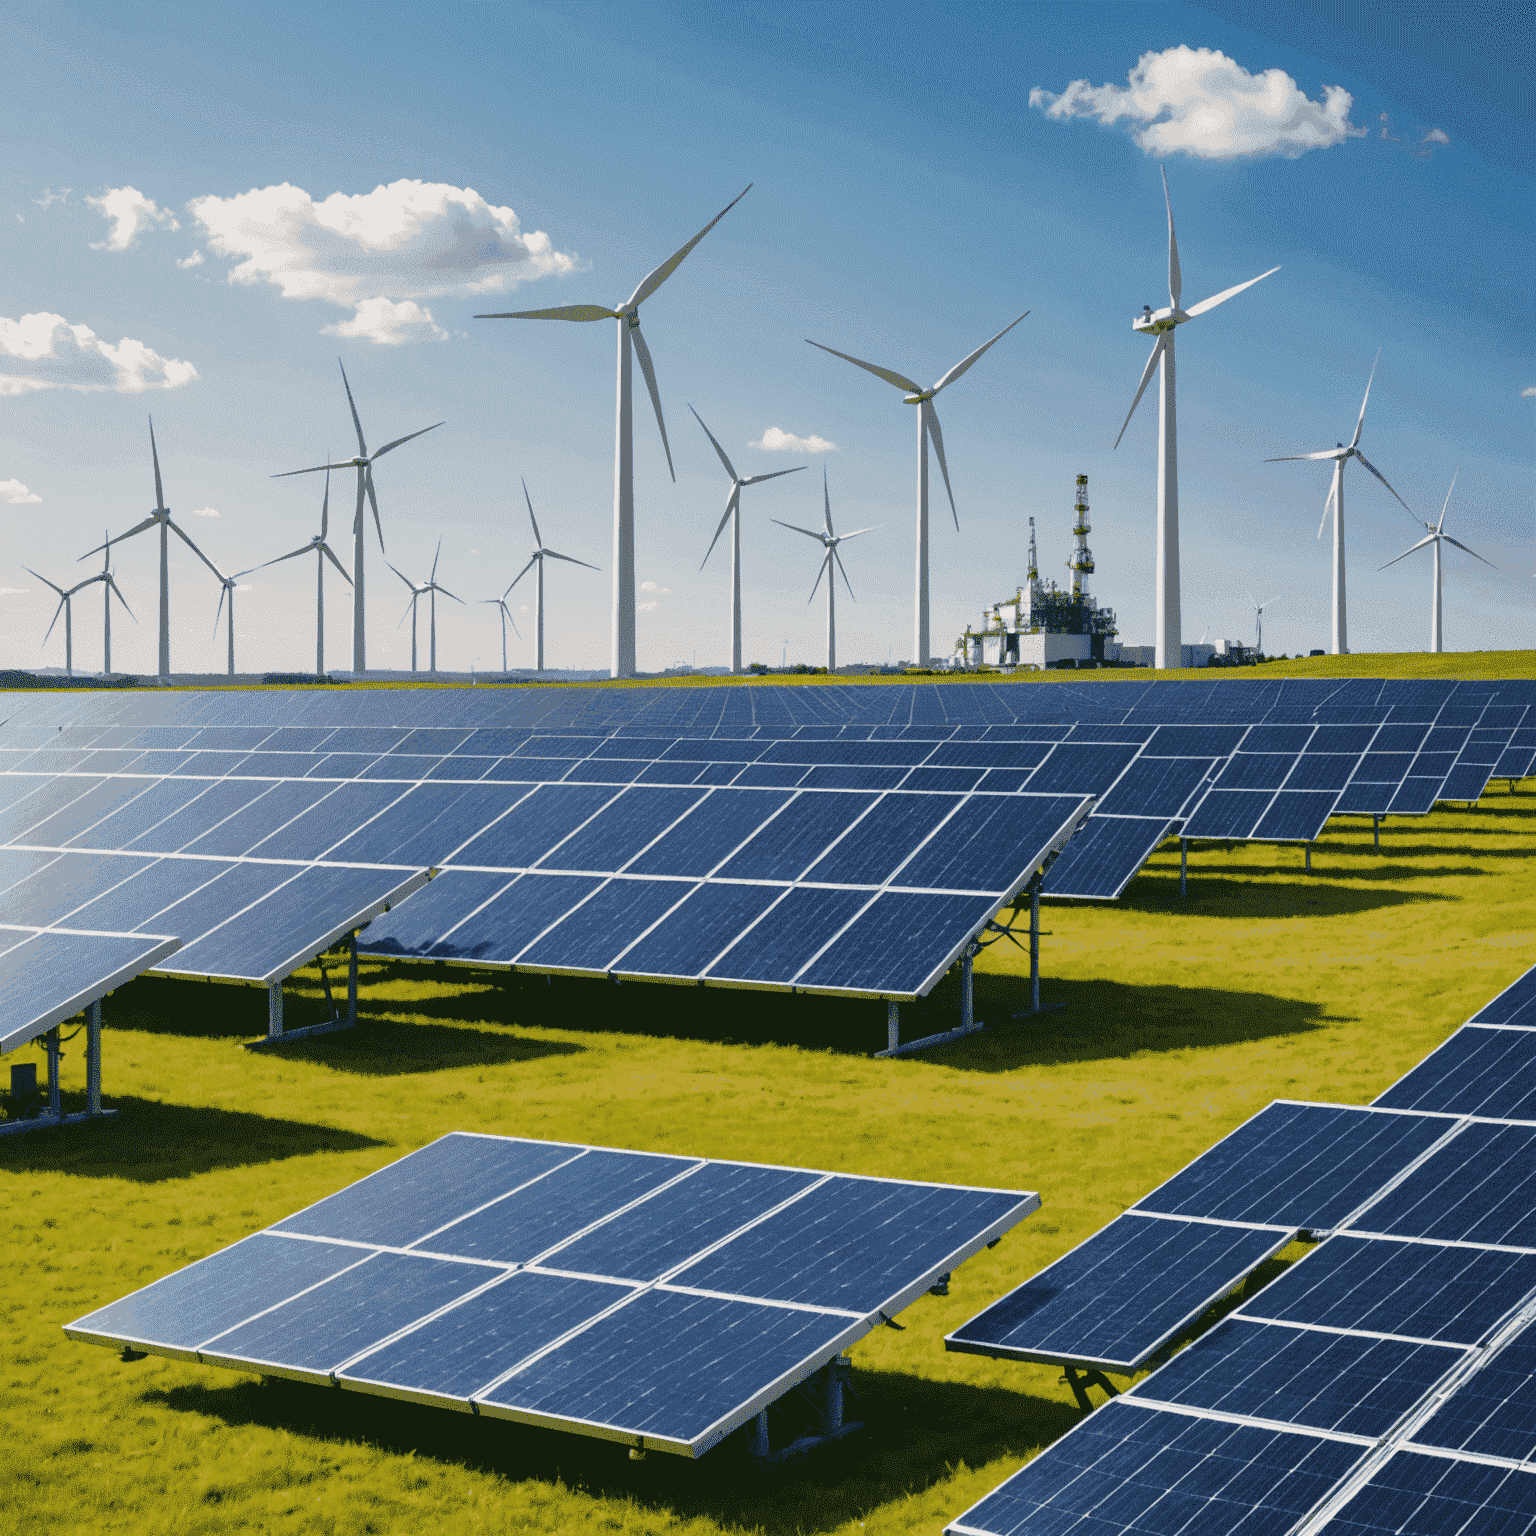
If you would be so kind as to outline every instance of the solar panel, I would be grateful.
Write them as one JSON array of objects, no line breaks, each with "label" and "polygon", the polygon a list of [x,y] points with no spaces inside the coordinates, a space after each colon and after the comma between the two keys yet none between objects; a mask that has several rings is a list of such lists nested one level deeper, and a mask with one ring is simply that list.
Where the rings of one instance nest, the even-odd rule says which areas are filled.
[{"label": "solar panel", "polygon": [[1536,1027],[1536,967],[1532,967],[1476,1014],[1470,1022],[1481,1024],[1495,1024],[1510,1027]]},{"label": "solar panel", "polygon": [[1106,899],[1117,898],[1160,843],[1179,826],[1178,822],[1159,817],[1109,815],[1094,813],[1063,849],[1046,873],[1042,891],[1049,896]]},{"label": "solar panel", "polygon": [[1470,1024],[1463,1027],[1373,1102],[1382,1107],[1429,1110],[1502,1119],[1536,1121],[1536,1029]]},{"label": "solar panel", "polygon": [[1521,1333],[1461,1381],[1432,1416],[1413,1433],[1414,1443],[1473,1454],[1493,1456],[1517,1462],[1536,1461],[1536,1339]]},{"label": "solar panel", "polygon": [[1324,1529],[1332,1536],[1473,1536],[1496,1532],[1500,1536],[1527,1536],[1536,1531],[1536,1469],[1520,1469],[1404,1448],[1396,1451],[1366,1482]]},{"label": "solar panel", "polygon": [[1021,1536],[1038,1531],[1099,1536],[1131,1531],[1167,1536],[1196,1531],[1205,1536],[1257,1536],[1289,1530],[1364,1458],[1369,1441],[1238,1423],[1207,1416],[1142,1407],[1118,1398],[1099,1409],[945,1528],[956,1536]]},{"label": "solar panel", "polygon": [[176,951],[179,941],[171,937],[56,930],[0,925],[0,994],[5,1000],[5,1019],[0,1028],[0,1053],[15,1051]]},{"label": "solar panel", "polygon": [[927,1184],[454,1132],[297,1214],[67,1325],[71,1339],[229,1365],[568,1430],[697,1457],[1039,1207],[1031,1193]]}]

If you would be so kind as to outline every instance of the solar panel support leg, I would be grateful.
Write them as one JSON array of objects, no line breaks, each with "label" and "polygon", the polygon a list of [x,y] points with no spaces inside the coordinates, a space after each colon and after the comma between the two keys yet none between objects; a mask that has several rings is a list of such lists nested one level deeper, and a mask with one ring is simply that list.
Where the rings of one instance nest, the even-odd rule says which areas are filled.
[{"label": "solar panel support leg", "polygon": [[1373,815],[1373,845],[1378,851],[1380,846],[1380,821],[1381,819],[1379,815]]},{"label": "solar panel support leg", "polygon": [[355,1025],[357,1020],[358,974],[358,958],[357,935],[354,931],[348,938],[349,959],[348,964],[348,1010],[347,1017],[349,1025]]},{"label": "solar panel support leg", "polygon": [[269,984],[269,1014],[268,1039],[279,1039],[283,1034],[283,1006],[282,981],[280,979]]},{"label": "solar panel support leg", "polygon": [[1187,897],[1187,874],[1188,842],[1186,838],[1180,837],[1180,891],[1181,897]]},{"label": "solar panel support leg", "polygon": [[101,1003],[98,999],[90,1005],[87,1011],[86,1076],[87,1114],[98,1117],[102,1112],[101,1099],[101,1025],[102,1012]]},{"label": "solar panel support leg", "polygon": [[962,958],[962,967],[961,1032],[970,1032],[974,1027],[973,947],[966,950]]},{"label": "solar panel support leg", "polygon": [[899,1021],[900,1005],[894,1001],[889,1001],[887,1012],[887,1052],[894,1052],[899,1048],[900,1034],[900,1025]]},{"label": "solar panel support leg", "polygon": [[752,1426],[749,1451],[752,1456],[767,1458],[770,1448],[767,1410],[762,1410],[755,1418]]},{"label": "solar panel support leg", "polygon": [[1092,1411],[1093,1405],[1087,1394],[1087,1389],[1091,1386],[1099,1387],[1109,1398],[1119,1395],[1117,1390],[1099,1370],[1066,1366],[1063,1379],[1070,1387],[1080,1409],[1085,1413]]},{"label": "solar panel support leg", "polygon": [[1312,844],[1309,842],[1305,844],[1305,868],[1306,872],[1310,873],[1312,868]]},{"label": "solar panel support leg", "polygon": [[47,1032],[45,1039],[45,1046],[47,1057],[49,1112],[55,1121],[62,1119],[60,1088],[60,1065],[62,1050],[59,1027],[56,1026]]},{"label": "solar panel support leg", "polygon": [[1030,885],[1030,952],[1031,1010],[1037,1014],[1041,1010],[1040,995],[1040,922],[1039,906],[1041,878],[1037,875]]}]

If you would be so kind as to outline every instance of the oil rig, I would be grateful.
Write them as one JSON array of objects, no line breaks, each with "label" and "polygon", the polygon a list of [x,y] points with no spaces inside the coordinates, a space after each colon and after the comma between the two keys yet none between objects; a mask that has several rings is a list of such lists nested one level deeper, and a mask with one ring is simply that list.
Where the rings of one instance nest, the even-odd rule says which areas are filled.
[{"label": "oil rig", "polygon": [[1013,595],[986,608],[979,629],[969,626],[955,644],[956,662],[962,666],[1044,667],[1066,663],[1077,665],[1117,661],[1119,652],[1115,614],[1110,608],[1097,606],[1089,594],[1087,579],[1096,569],[1088,543],[1090,531],[1087,474],[1078,474],[1075,484],[1072,556],[1065,563],[1072,576],[1067,587],[1040,578],[1034,517],[1029,517],[1029,552],[1026,579]]}]

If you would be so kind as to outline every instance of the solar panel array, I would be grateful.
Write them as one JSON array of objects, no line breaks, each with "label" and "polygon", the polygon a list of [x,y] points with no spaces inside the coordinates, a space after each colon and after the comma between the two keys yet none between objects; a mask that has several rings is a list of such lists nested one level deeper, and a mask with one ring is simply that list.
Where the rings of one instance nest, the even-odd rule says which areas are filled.
[{"label": "solar panel array", "polygon": [[[1411,1536],[1536,1531],[1536,1062],[1536,969],[1531,970],[1360,1115],[1403,1118],[1341,1121],[1331,1106],[1272,1106],[1141,1203],[1166,1215],[1244,1222],[1260,1211],[1293,1224],[1303,1209],[1318,1211],[1326,1239],[1223,1321],[1064,1437],[948,1527],[964,1536],[1026,1536],[1026,1532],[1203,1531],[1391,1532]],[[1081,1254],[1133,1218],[1126,1216],[951,1337],[970,1339],[1010,1324],[1017,1340],[1037,1342],[1043,1329],[1080,1340],[1134,1338],[1121,1357],[1141,1348],[1133,1314],[1137,1294],[1155,1306],[1203,1257],[1176,1250],[1161,1276],[1158,1251],[1121,1236],[1118,1287],[1113,1246],[1099,1243],[1101,1279]],[[1306,1108],[1331,1113],[1313,1120],[1315,1158],[1303,1159],[1292,1134]],[[1221,1275],[1222,1244],[1238,1247],[1243,1227],[1216,1230],[1210,1277]]]},{"label": "solar panel array", "polygon": [[240,1368],[571,1431],[692,1456],[702,1454],[1039,1207],[1034,1193],[893,1180],[454,1132],[283,1221],[65,1326],[72,1339]]}]

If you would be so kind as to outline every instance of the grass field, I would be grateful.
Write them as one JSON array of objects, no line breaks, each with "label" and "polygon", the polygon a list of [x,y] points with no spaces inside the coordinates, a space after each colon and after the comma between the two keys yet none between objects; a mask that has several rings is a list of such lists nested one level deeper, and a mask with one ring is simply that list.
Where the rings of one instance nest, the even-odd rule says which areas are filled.
[{"label": "grass field", "polygon": [[[1509,795],[1501,781],[1476,809],[1387,822],[1376,853],[1367,818],[1332,821],[1306,874],[1297,847],[1198,845],[1187,899],[1179,898],[1177,849],[1160,851],[1117,904],[1046,903],[1043,996],[1061,1009],[1027,1020],[1027,957],[1000,944],[979,961],[976,1006],[987,1032],[916,1060],[872,1061],[885,1033],[882,1004],[495,976],[432,967],[365,965],[361,1028],[263,1055],[238,1048],[265,1028],[265,997],[258,991],[141,979],[107,1003],[104,1086],[120,1120],[0,1143],[0,1210],[9,1244],[0,1284],[0,1524],[13,1530],[346,1533],[442,1527],[456,1532],[931,1533],[1079,1419],[1057,1371],[943,1353],[941,1335],[1097,1228],[1272,1097],[1366,1102],[1536,959],[1536,780]],[[622,1447],[154,1358],[131,1364],[64,1339],[59,1324],[218,1248],[456,1127],[1040,1190],[1044,1209],[956,1273],[949,1298],[925,1298],[852,1351],[869,1432],[799,1463],[758,1470],[735,1439],[695,1464],[661,1454],[630,1464]],[[903,1020],[907,1034],[949,1027],[958,1003],[952,979]],[[320,1012],[318,979],[305,972],[289,1006],[290,1027]],[[83,1086],[81,1057],[70,1048],[65,1088]]]}]

